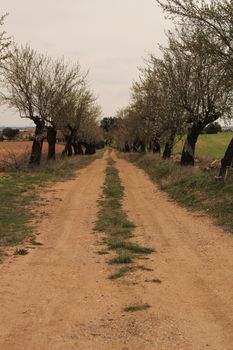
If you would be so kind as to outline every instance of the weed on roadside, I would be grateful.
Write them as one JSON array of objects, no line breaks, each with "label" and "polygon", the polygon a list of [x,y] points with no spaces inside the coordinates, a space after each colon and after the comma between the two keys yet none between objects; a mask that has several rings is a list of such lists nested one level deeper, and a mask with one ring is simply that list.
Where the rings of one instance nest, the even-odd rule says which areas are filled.
[{"label": "weed on roadside", "polygon": [[160,279],[156,278],[155,278],[151,280],[145,280],[145,282],[156,283],[157,284],[161,284],[162,282]]},{"label": "weed on roadside", "polygon": [[40,242],[38,242],[34,239],[36,238],[31,238],[33,239],[30,239],[29,243],[35,246],[42,246],[44,245]]},{"label": "weed on roadside", "polygon": [[153,269],[145,267],[144,265],[139,265],[138,268],[139,269],[143,271],[149,271],[147,272],[155,271]]},{"label": "weed on roadside", "polygon": [[14,255],[22,255],[23,256],[28,254],[28,250],[23,248],[16,248],[15,253],[14,251]]},{"label": "weed on roadside", "polygon": [[107,255],[110,253],[107,251],[103,250],[101,251],[97,251],[97,254],[100,255]]},{"label": "weed on roadside", "polygon": [[126,275],[126,274],[134,271],[134,268],[131,266],[127,266],[120,268],[119,271],[118,271],[111,275],[109,277],[110,280],[115,280],[120,278]]},{"label": "weed on roadside", "polygon": [[118,256],[114,258],[109,261],[109,264],[128,264],[132,263],[133,259],[132,256],[126,253],[120,253],[120,255],[118,255]]},{"label": "weed on roadside", "polygon": [[140,304],[138,305],[134,305],[126,307],[124,309],[125,312],[134,312],[146,310],[150,308],[151,306],[148,304]]}]

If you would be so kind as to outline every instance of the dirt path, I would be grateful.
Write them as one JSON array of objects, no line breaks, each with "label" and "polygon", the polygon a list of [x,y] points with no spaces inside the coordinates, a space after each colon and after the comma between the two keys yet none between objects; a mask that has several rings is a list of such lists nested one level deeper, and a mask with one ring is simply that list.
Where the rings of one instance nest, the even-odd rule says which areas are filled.
[{"label": "dirt path", "polygon": [[[166,335],[164,339],[161,333],[156,335],[157,347],[145,347],[145,349],[191,349],[196,350],[208,348],[215,350],[233,350],[233,237],[217,228],[207,219],[189,212],[169,200],[167,196],[156,188],[142,170],[135,167],[124,160],[117,160],[117,164],[126,192],[126,200],[125,207],[132,221],[138,225],[137,238],[141,244],[148,244],[156,249],[154,261],[148,262],[148,266],[155,270],[148,278],[156,277],[162,279],[162,284],[158,286],[152,286],[144,283],[139,286],[145,301],[152,305],[153,311],[158,318],[157,327],[162,327]],[[182,338],[185,343],[179,344]],[[153,331],[150,338],[153,339]]]},{"label": "dirt path", "polygon": [[[108,257],[95,254],[101,247],[101,235],[93,234],[93,228],[97,213],[97,201],[100,196],[105,173],[106,155],[103,159],[99,159],[80,172],[77,179],[53,186],[46,196],[46,200],[56,199],[56,206],[52,200],[45,208],[46,217],[38,227],[38,240],[44,244],[24,257],[11,257],[0,268],[0,350],[172,350],[200,350],[208,348],[214,350],[233,350],[232,314],[233,306],[233,281],[232,277],[233,265],[233,238],[215,227],[207,220],[200,217],[195,217],[185,210],[168,201],[167,197],[156,189],[143,172],[123,160],[116,160],[126,192],[125,206],[131,219],[138,225],[135,240],[145,245],[156,249],[156,253],[141,263],[154,271],[138,271],[121,280],[111,281],[107,278],[114,268],[107,264]],[[123,307],[137,303],[150,303],[151,309],[134,313],[123,313]],[[148,281],[156,277],[163,281],[160,285]]]}]

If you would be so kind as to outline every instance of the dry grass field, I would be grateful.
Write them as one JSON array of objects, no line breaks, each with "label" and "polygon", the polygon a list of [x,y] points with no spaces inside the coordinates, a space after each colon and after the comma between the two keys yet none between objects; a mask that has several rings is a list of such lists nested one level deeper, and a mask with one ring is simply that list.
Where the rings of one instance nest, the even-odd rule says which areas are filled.
[{"label": "dry grass field", "polygon": [[[5,142],[0,142],[0,169],[4,169],[8,166],[13,166],[18,167],[16,166],[20,163],[25,162],[25,163],[29,160],[32,145],[32,141],[3,141]],[[44,142],[43,147],[43,160],[45,160],[47,155],[48,147],[48,146],[47,142]],[[56,148],[57,154],[61,154],[65,146],[61,144],[57,144]]]}]

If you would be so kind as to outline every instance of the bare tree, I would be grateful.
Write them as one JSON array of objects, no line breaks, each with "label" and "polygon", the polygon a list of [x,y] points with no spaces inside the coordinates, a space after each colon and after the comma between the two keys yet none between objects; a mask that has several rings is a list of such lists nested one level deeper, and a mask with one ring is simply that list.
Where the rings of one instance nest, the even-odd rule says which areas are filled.
[{"label": "bare tree", "polygon": [[[0,67],[2,62],[8,57],[9,53],[9,48],[11,41],[9,37],[7,36],[5,31],[0,31]],[[6,18],[7,14],[3,14],[5,15],[0,16],[0,26],[3,26],[4,24],[5,16]]]},{"label": "bare tree", "polygon": [[206,49],[206,33],[198,29],[190,33],[183,27],[178,38],[173,35],[169,36],[169,48],[164,50],[164,61],[167,68],[171,86],[173,87],[173,94],[178,106],[184,110],[188,127],[187,135],[182,154],[181,165],[194,165],[195,148],[198,137],[206,125],[220,118],[231,118],[232,106],[232,87],[224,64],[221,62]]},{"label": "bare tree", "polygon": [[81,88],[85,83],[86,74],[83,74],[79,64],[69,65],[62,60],[54,61],[50,58],[35,51],[28,45],[22,48],[15,45],[12,49],[11,54],[5,61],[2,67],[3,82],[5,87],[6,93],[2,95],[2,99],[8,106],[18,110],[22,118],[30,118],[36,125],[35,135],[30,160],[30,164],[40,164],[42,148],[46,127],[49,147],[48,155],[48,159],[55,159],[56,130],[57,124],[62,122],[60,121],[69,117],[65,115],[69,101],[73,99],[74,91]]},{"label": "bare tree", "polygon": [[[165,12],[169,13],[172,17],[177,17],[180,22],[196,27],[201,27],[207,31],[206,39],[208,42],[208,50],[221,61],[225,64],[225,67],[228,72],[228,78],[232,80],[233,76],[233,34],[232,30],[233,22],[233,4],[231,0],[224,0],[220,1],[212,0],[155,0],[161,5]],[[228,164],[233,162],[233,148],[231,147],[233,140],[231,140],[224,157],[222,160],[222,166],[220,172],[220,177],[224,178],[227,170]],[[215,37],[215,42],[208,40],[210,35]]]},{"label": "bare tree", "polygon": [[45,122],[47,130],[47,139],[49,147],[48,150],[48,160],[55,159],[55,151],[57,128],[57,123],[61,124],[61,120],[68,118],[63,115],[64,107],[69,99],[74,95],[74,91],[83,86],[85,83],[86,74],[82,73],[79,63],[72,65],[68,65],[62,60],[53,61],[50,59],[46,59],[43,66],[38,69],[38,73],[36,77],[35,92],[34,90],[35,99],[34,103],[39,113],[41,119]]},{"label": "bare tree", "polygon": [[14,45],[11,50],[11,53],[4,62],[1,69],[5,92],[1,94],[1,100],[10,107],[18,110],[22,118],[29,118],[35,123],[36,127],[35,134],[30,161],[31,164],[40,164],[41,152],[44,138],[43,133],[45,122],[40,117],[37,109],[34,103],[35,99],[35,95],[34,94],[37,74],[41,66],[43,66],[47,59],[42,55],[38,55],[28,44],[24,47],[18,47]]}]

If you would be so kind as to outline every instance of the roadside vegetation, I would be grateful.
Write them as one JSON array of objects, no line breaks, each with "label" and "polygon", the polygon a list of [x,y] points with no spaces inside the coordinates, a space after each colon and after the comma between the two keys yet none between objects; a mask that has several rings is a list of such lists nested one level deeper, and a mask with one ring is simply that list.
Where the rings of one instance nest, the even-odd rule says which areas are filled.
[{"label": "roadside vegetation", "polygon": [[[217,134],[201,134],[198,139],[196,147],[196,159],[204,162],[207,164],[215,160],[221,160],[223,157],[227,147],[230,141],[233,137],[233,132],[221,132]],[[183,147],[185,140],[184,138],[180,140],[174,145],[174,155],[183,153],[182,152]]]},{"label": "roadside vegetation", "polygon": [[177,163],[167,160],[163,160],[158,156],[150,154],[133,154],[129,155],[124,155],[126,159],[132,162],[137,166],[144,170],[150,177],[152,181],[159,185],[161,189],[167,192],[173,198],[184,206],[197,210],[203,210],[212,216],[216,221],[220,225],[233,233],[233,175],[228,177],[227,181],[216,181],[213,175],[217,174],[217,170],[213,169],[209,172],[202,171],[198,168],[189,167],[185,168],[180,167]]},{"label": "roadside vegetation", "polygon": [[36,217],[37,209],[37,202],[41,191],[46,191],[48,182],[51,186],[51,182],[64,181],[74,178],[77,170],[86,166],[98,157],[102,155],[101,151],[95,155],[77,158],[65,159],[60,159],[55,162],[50,162],[40,168],[30,168],[26,167],[23,169],[6,173],[0,179],[0,251],[4,252],[4,247],[16,245],[31,237],[31,245],[38,245],[34,238],[32,220]]},{"label": "roadside vegetation", "polygon": [[150,308],[150,305],[148,304],[137,304],[139,305],[134,305],[126,307],[124,309],[125,312],[133,312],[146,310]]},{"label": "roadside vegetation", "polygon": [[122,206],[122,202],[124,195],[124,189],[121,183],[117,169],[116,169],[114,160],[110,157],[108,161],[106,172],[106,178],[103,190],[103,197],[99,202],[100,208],[95,228],[96,231],[105,233],[105,236],[103,242],[108,248],[103,250],[103,254],[110,252],[115,252],[114,257],[108,260],[108,264],[119,266],[119,267],[113,274],[108,277],[113,280],[122,277],[138,268],[135,263],[138,258],[142,258],[153,252],[153,249],[147,247],[143,247],[131,241],[135,235],[133,233],[135,226],[132,222],[130,222]]}]

